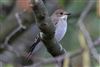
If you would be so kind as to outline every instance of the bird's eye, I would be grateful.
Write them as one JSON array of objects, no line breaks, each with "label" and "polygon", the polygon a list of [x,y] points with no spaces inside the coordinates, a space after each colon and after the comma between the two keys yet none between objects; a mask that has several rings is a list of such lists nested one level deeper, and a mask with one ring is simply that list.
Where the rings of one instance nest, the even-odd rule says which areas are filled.
[{"label": "bird's eye", "polygon": [[60,14],[63,15],[62,11]]}]

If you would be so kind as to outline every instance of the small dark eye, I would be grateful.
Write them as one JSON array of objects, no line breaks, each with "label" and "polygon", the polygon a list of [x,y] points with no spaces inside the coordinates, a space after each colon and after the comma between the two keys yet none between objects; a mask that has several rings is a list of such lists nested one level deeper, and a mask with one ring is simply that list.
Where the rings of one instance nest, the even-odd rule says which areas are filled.
[{"label": "small dark eye", "polygon": [[60,14],[63,15],[62,11]]}]

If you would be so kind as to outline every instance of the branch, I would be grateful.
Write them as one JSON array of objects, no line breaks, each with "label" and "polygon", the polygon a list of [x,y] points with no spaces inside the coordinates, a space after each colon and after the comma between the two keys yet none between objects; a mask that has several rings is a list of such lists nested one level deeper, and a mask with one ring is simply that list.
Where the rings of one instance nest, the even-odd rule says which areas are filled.
[{"label": "branch", "polygon": [[95,2],[96,1],[90,0],[89,1],[89,3],[88,4],[80,16],[80,17],[78,21],[78,25],[84,36],[88,44],[89,49],[94,58],[100,63],[99,60],[99,55],[97,51],[94,46],[94,43],[93,43],[89,33],[86,28],[84,24],[83,25],[84,20],[88,14],[89,12],[92,8]]},{"label": "branch", "polygon": [[[49,64],[56,64],[60,62],[65,59],[66,61],[66,58],[71,59],[71,60],[75,57],[82,54],[84,50],[85,49],[80,48],[82,49],[79,49],[69,55],[70,56],[63,55],[57,56],[59,57],[44,59],[46,58],[34,57],[33,59],[34,61],[34,58],[40,61],[28,67],[38,67],[42,65]],[[69,63],[70,63],[70,62],[69,61]]]},{"label": "branch", "polygon": [[48,51],[51,55],[55,57],[66,53],[66,51],[64,49],[63,50],[61,46],[54,37],[55,32],[55,28],[52,22],[50,16],[49,18],[48,12],[43,2],[41,1],[43,0],[31,0],[33,5],[33,10],[36,17],[37,24],[39,28],[43,34],[42,35],[42,40],[46,47]]},{"label": "branch", "polygon": [[13,37],[19,30],[24,29],[26,29],[26,26],[23,25],[21,20],[19,16],[19,13],[16,13],[15,16],[18,22],[17,22],[19,26],[20,27],[17,27],[14,31],[10,32],[12,33],[8,35],[5,39],[4,43],[5,45],[8,44],[8,43],[12,36]]},{"label": "branch", "polygon": [[38,67],[42,65],[48,64],[52,63],[50,64],[55,64],[53,63],[57,64],[57,62],[61,62],[64,58],[65,56],[63,54],[62,56],[57,57],[53,58],[45,59],[42,60],[41,58],[41,61],[31,66],[36,67]]}]

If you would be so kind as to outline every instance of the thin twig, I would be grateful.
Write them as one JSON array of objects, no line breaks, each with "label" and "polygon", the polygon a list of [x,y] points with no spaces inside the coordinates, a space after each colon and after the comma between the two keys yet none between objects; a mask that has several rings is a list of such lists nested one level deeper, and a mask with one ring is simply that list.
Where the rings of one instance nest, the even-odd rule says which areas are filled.
[{"label": "thin twig", "polygon": [[83,53],[84,49],[81,48],[75,51],[75,52],[68,54],[70,55],[65,56],[67,55],[63,55],[57,56],[59,57],[44,59],[46,58],[34,57],[33,59],[34,61],[34,58],[40,61],[28,67],[38,67],[42,65],[49,64],[50,64],[54,63],[52,64],[56,63],[54,64],[60,63],[64,58],[65,60],[65,57],[69,58],[70,59],[71,59]]},{"label": "thin twig", "polygon": [[19,26],[18,28],[17,28],[10,34],[5,38],[4,44],[8,44],[8,43],[12,36],[15,36],[13,35],[21,29]]},{"label": "thin twig", "polygon": [[26,29],[26,26],[23,25],[18,12],[17,14],[16,12],[15,16],[18,22],[19,28],[18,26],[15,30],[14,28],[14,31],[10,32],[12,33],[8,35],[5,39],[4,43],[5,45],[8,44],[8,43],[12,36],[13,37],[19,30],[23,29]]},{"label": "thin twig", "polygon": [[25,29],[26,29],[26,25],[25,27],[22,23],[22,21],[20,17],[19,13],[16,13],[15,16],[18,22],[20,28]]},{"label": "thin twig", "polygon": [[97,51],[94,46],[94,43],[93,43],[89,33],[86,28],[84,24],[83,25],[84,20],[88,14],[89,12],[92,8],[95,2],[96,1],[90,0],[89,1],[89,3],[88,4],[80,16],[79,20],[78,21],[78,25],[84,36],[88,44],[89,49],[92,55],[97,61],[99,63],[100,63],[99,60],[99,55]]}]

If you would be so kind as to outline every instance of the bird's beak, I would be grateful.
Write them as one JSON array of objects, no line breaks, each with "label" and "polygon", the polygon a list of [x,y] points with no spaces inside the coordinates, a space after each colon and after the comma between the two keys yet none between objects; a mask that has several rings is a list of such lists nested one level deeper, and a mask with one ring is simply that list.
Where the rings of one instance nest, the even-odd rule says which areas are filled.
[{"label": "bird's beak", "polygon": [[65,12],[64,11],[64,15],[71,15],[71,13]]}]

